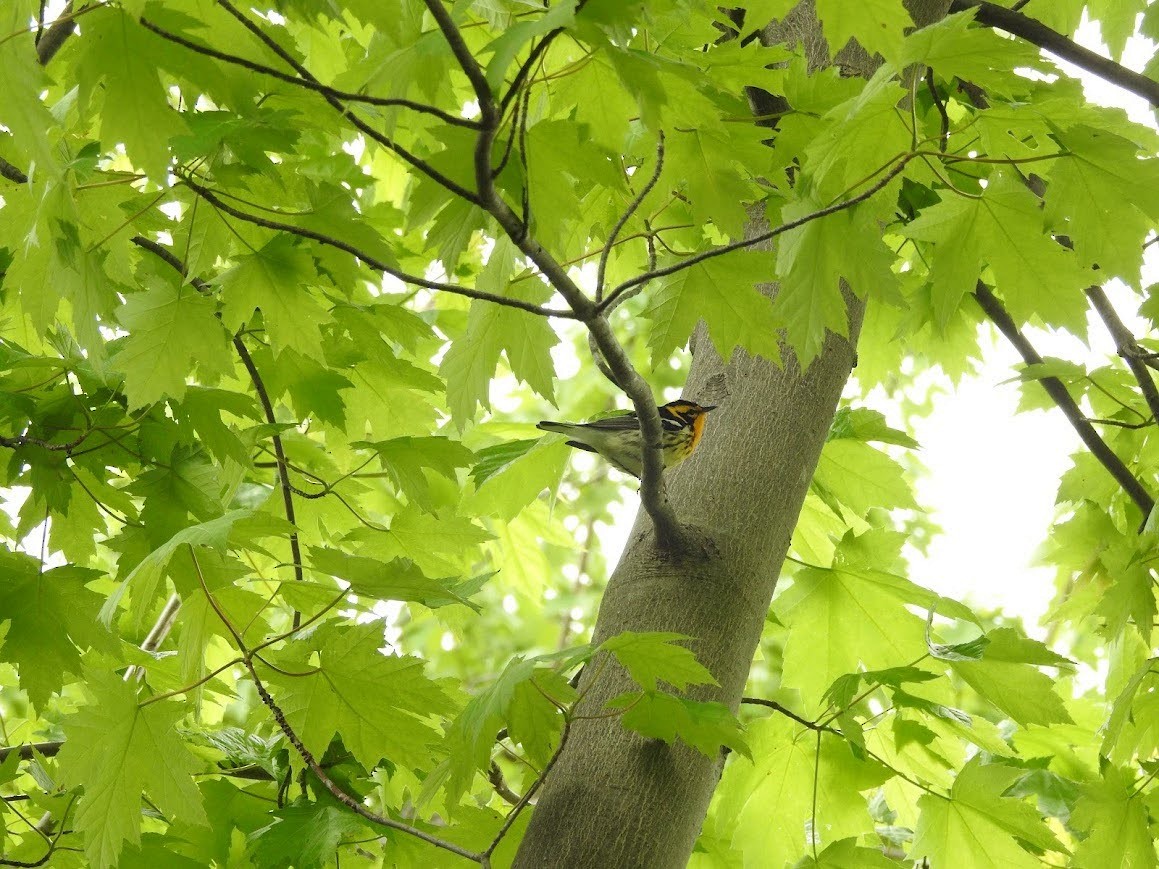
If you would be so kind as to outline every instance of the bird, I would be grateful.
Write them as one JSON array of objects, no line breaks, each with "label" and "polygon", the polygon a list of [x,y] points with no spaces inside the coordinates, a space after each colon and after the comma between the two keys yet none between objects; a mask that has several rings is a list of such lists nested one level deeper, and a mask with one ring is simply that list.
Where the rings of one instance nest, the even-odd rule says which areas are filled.
[{"label": "bird", "polygon": [[[537,424],[537,429],[568,436],[567,445],[599,454],[614,467],[637,478],[641,477],[643,460],[640,422],[635,412],[611,416],[587,423],[577,423],[542,421]],[[693,453],[703,436],[707,414],[717,406],[703,406],[691,401],[680,399],[658,407],[662,428],[662,450],[665,467],[671,467],[683,461]]]}]

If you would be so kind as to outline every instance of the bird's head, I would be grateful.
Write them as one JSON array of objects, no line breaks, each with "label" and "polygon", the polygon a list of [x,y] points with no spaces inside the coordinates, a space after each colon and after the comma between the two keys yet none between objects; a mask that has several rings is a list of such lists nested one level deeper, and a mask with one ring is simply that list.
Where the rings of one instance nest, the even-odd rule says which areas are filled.
[{"label": "bird's head", "polygon": [[679,420],[690,424],[698,418],[715,409],[717,406],[705,406],[683,399],[678,399],[662,406],[661,410],[666,411],[671,416]]}]

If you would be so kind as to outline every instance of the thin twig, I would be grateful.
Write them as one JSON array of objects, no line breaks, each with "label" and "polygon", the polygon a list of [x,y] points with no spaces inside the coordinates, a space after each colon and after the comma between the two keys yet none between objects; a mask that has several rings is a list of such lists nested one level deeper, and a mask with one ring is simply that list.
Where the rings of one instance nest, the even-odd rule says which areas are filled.
[{"label": "thin twig", "polygon": [[[140,648],[147,653],[155,652],[170,632],[182,605],[180,595],[172,594],[167,601],[152,628],[141,644]],[[123,678],[126,682],[141,678],[145,672],[143,667],[136,665],[132,665],[127,668]]]},{"label": "thin twig", "polygon": [[548,775],[559,759],[566,744],[570,731],[570,722],[565,716],[558,746],[541,773],[531,784],[521,799],[517,802],[490,844],[481,856],[488,860],[517,819],[519,815],[543,783]]},{"label": "thin twig", "polygon": [[448,124],[473,129],[478,128],[479,122],[454,115],[434,106],[402,98],[386,98],[339,90],[316,80],[289,74],[265,65],[197,43],[170,31],[143,17],[139,20],[142,26],[164,39],[192,51],[278,80],[293,85],[345,102],[366,104],[378,107],[396,107],[434,116]]},{"label": "thin twig", "polygon": [[[288,523],[293,526],[288,535],[295,579],[300,582],[304,580],[304,575],[300,545],[297,529],[292,487],[285,453],[280,435],[275,432],[271,436],[274,448],[285,515]],[[272,428],[278,424],[268,391],[251,355],[241,337],[234,337],[233,344],[237,353],[249,375],[262,407],[267,422]],[[299,628],[301,615],[296,608],[293,613],[293,628]]]},{"label": "thin twig", "polygon": [[412,835],[430,844],[476,862],[482,862],[481,855],[402,823],[370,811],[361,802],[345,792],[328,775],[309,749],[304,744],[290,725],[281,709],[269,693],[257,672],[252,660],[254,651],[247,648],[240,634],[218,603],[206,583],[194,550],[191,544],[189,550],[201,588],[212,608],[232,636],[236,645],[243,655],[242,662],[248,671],[262,702],[270,711],[276,723],[295,750],[319,780],[334,797],[357,814],[374,823]]},{"label": "thin twig", "polygon": [[934,71],[932,67],[927,67],[925,79],[930,93],[941,120],[939,143],[939,150],[944,153],[948,145],[949,140],[951,123],[946,107],[937,90]]},{"label": "thin twig", "polygon": [[663,170],[665,141],[662,129],[658,134],[656,150],[656,164],[653,174],[638,194],[631,202],[609,234],[600,257],[598,265],[595,293],[595,299],[598,304],[602,300],[605,283],[605,276],[607,264],[613,247],[619,234],[632,216],[655,186]]},{"label": "thin twig", "polygon": [[1153,418],[1159,419],[1159,392],[1148,368],[1142,357],[1145,352],[1138,344],[1134,336],[1120,318],[1101,287],[1096,285],[1087,288],[1086,293],[1097,313],[1104,323],[1116,345],[1117,351],[1136,379]]},{"label": "thin twig", "polygon": [[454,22],[451,13],[441,0],[425,0],[428,10],[441,30],[459,65],[471,84],[480,108],[483,127],[494,126],[496,121],[497,108],[484,72],[478,63]]},{"label": "thin twig", "polygon": [[47,31],[36,45],[36,50],[38,63],[43,66],[47,65],[60,50],[68,38],[76,29],[76,19],[84,13],[100,6],[83,6],[74,13],[73,8],[73,3],[69,0]]},{"label": "thin twig", "polygon": [[753,237],[717,247],[693,256],[674,264],[645,272],[618,285],[596,308],[601,312],[614,305],[618,297],[632,288],[645,284],[655,279],[677,273],[707,260],[763,243],[784,233],[813,221],[850,208],[868,199],[888,185],[896,176],[900,174],[911,159],[921,155],[918,151],[898,156],[898,162],[877,182],[861,193],[808,214]]},{"label": "thin twig", "polygon": [[506,781],[501,770],[496,762],[492,761],[488,774],[488,779],[499,796],[511,805],[515,806],[520,803],[521,797],[511,790]]},{"label": "thin twig", "polygon": [[794,712],[776,701],[763,698],[746,696],[741,699],[741,704],[757,705],[772,709],[789,718],[810,730],[825,731],[839,734],[841,732],[826,725],[809,720]]},{"label": "thin twig", "polygon": [[229,215],[249,223],[269,229],[285,232],[315,241],[351,254],[376,271],[381,271],[409,284],[431,290],[445,292],[515,308],[542,316],[575,319],[578,315],[572,311],[547,308],[517,299],[500,296],[471,288],[428,280],[402,272],[344,240],[309,229],[247,213],[227,204],[211,190],[188,177],[183,177],[183,183],[216,208]]},{"label": "thin twig", "polygon": [[[38,867],[46,864],[56,850],[65,850],[58,847],[61,838],[68,830],[66,822],[68,815],[78,796],[74,794],[67,803],[62,814],[60,827],[48,843],[48,850],[41,858],[35,861],[26,861],[12,860],[0,858],[0,866],[25,867]],[[8,806],[14,811],[14,807]]]}]

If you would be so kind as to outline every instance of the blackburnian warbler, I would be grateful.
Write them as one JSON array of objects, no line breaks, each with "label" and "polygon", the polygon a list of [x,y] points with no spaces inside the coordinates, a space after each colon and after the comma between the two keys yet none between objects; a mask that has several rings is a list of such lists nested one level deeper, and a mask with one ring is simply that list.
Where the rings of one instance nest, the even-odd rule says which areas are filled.
[{"label": "blackburnian warbler", "polygon": [[[642,441],[640,423],[636,414],[632,412],[608,417],[588,423],[539,422],[536,427],[545,431],[563,434],[570,438],[567,442],[570,446],[599,454],[615,468],[639,478],[642,471]],[[696,448],[704,432],[706,414],[715,408],[684,400],[676,400],[658,408],[662,426],[662,449],[665,467],[674,466],[690,456]]]}]

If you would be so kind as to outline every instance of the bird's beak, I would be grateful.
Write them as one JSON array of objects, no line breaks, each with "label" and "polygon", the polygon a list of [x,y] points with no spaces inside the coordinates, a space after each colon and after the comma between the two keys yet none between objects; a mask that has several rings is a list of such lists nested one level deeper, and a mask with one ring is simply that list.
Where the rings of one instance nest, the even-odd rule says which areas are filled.
[{"label": "bird's beak", "polygon": [[707,412],[714,410],[718,407],[714,405],[715,406],[702,406],[702,411]]}]

